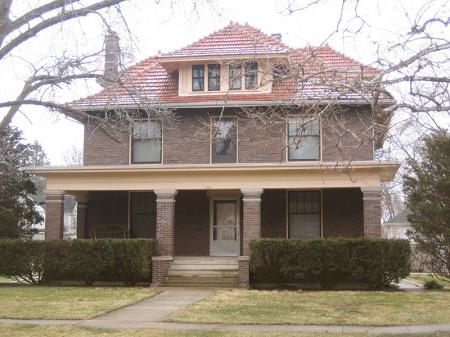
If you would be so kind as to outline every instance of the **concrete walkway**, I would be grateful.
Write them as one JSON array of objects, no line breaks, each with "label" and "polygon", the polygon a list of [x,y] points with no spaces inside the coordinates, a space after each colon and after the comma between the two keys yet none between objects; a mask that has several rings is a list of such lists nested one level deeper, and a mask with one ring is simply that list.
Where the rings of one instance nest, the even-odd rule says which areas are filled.
[{"label": "concrete walkway", "polygon": [[189,305],[202,299],[209,295],[214,289],[197,288],[165,288],[160,294],[132,305],[119,309],[107,314],[91,320],[85,321],[79,325],[94,327],[105,328],[113,327],[118,328],[138,327],[153,322],[160,322],[167,318],[176,312],[183,309]]}]

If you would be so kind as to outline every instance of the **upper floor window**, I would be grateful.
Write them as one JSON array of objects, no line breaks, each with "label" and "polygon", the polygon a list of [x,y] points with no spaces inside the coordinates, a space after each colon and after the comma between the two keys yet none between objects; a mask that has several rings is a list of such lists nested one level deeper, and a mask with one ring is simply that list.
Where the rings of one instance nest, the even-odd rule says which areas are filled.
[{"label": "upper floor window", "polygon": [[257,88],[258,80],[258,63],[256,62],[249,62],[245,63],[245,89],[255,89]]},{"label": "upper floor window", "polygon": [[303,118],[305,119],[290,119],[288,123],[288,159],[293,161],[298,160],[320,160],[320,124],[318,119],[314,120]]},{"label": "upper floor window", "polygon": [[220,64],[208,64],[208,91],[219,91],[220,89]]},{"label": "upper floor window", "polygon": [[321,237],[321,191],[288,191],[288,210],[289,216],[288,220],[289,234],[289,238],[313,239]]},{"label": "upper floor window", "polygon": [[219,120],[215,120],[213,124],[212,135],[212,163],[235,163],[237,159],[237,127],[236,118],[232,117],[223,117]]},{"label": "upper floor window", "polygon": [[131,159],[132,163],[160,163],[161,161],[162,138],[161,123],[157,121],[137,121],[133,123],[132,132],[132,157]]},{"label": "upper floor window", "polygon": [[192,90],[195,91],[204,91],[204,65],[193,65],[192,68]]},{"label": "upper floor window", "polygon": [[241,80],[242,76],[241,71],[241,64],[233,64],[229,65],[229,89],[232,90],[240,90],[241,88]]}]

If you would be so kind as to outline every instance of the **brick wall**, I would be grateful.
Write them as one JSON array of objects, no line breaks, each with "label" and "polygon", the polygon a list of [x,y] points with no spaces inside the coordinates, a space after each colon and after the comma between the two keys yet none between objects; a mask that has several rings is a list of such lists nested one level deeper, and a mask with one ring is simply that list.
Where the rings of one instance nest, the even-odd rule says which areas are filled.
[{"label": "brick wall", "polygon": [[89,198],[88,207],[86,211],[86,237],[92,237],[93,231],[96,226],[107,225],[120,225],[127,228],[128,224],[128,191],[98,191],[96,192],[89,192]]},{"label": "brick wall", "polygon": [[285,141],[285,126],[275,123],[273,125],[264,128],[258,127],[255,120],[240,118],[238,125],[239,140],[238,149],[238,161],[242,163],[261,162],[286,162]]},{"label": "brick wall", "polygon": [[243,218],[242,220],[243,224],[242,241],[243,245],[242,250],[242,256],[250,256],[250,250],[249,243],[253,240],[261,237],[261,196],[262,190],[242,190],[243,198]]},{"label": "brick wall", "polygon": [[[210,163],[210,129],[208,123],[210,116],[216,116],[220,113],[220,109],[181,109],[177,111],[174,119],[165,123],[163,133],[163,162],[167,164],[179,164]],[[373,159],[372,140],[372,130],[370,126],[372,122],[372,114],[368,111],[351,110],[333,114],[323,119],[322,142],[322,156],[324,161],[345,160],[369,160]],[[285,144],[286,146],[285,125],[279,124],[263,128],[255,126],[255,120],[238,119],[238,159],[240,163],[263,162],[284,162],[286,157]],[[117,142],[111,139],[100,130],[92,131],[96,128],[92,125],[86,125],[85,129],[84,142],[84,165],[93,165],[129,164],[129,135],[123,135],[123,142]],[[234,115],[233,109],[225,109],[224,115]],[[361,136],[356,138],[352,135],[355,133]]]},{"label": "brick wall", "polygon": [[157,207],[156,212],[156,238],[159,244],[159,254],[165,256],[173,256],[174,254],[175,218],[175,197],[176,191],[172,190],[168,191],[155,191],[157,196],[156,203]]},{"label": "brick wall", "polygon": [[95,125],[89,124],[85,124],[84,131],[84,142],[83,161],[84,165],[110,165],[129,164],[129,134],[124,134],[120,137],[122,141],[116,141],[112,139],[105,133],[101,130],[95,128]]},{"label": "brick wall", "polygon": [[179,191],[176,197],[175,224],[175,254],[178,255],[205,256],[209,256],[210,223],[209,222],[209,199],[205,190],[201,191]]},{"label": "brick wall", "polygon": [[155,287],[159,286],[160,284],[166,280],[170,266],[173,260],[173,258],[172,257],[164,256],[156,256],[152,258],[152,286]]},{"label": "brick wall", "polygon": [[53,193],[49,192],[51,193],[46,193],[46,197],[45,212],[46,216],[45,221],[45,240],[59,239],[63,239],[64,221],[64,194],[58,192]]},{"label": "brick wall", "polygon": [[366,189],[362,189],[364,210],[364,237],[371,238],[381,238],[381,206],[380,202],[381,196],[381,188],[368,188]]},{"label": "brick wall", "polygon": [[363,235],[364,222],[363,213],[363,202],[361,190],[358,188],[348,188],[344,189],[324,189],[322,193],[323,203],[323,234],[325,238],[336,237],[362,237]]},{"label": "brick wall", "polygon": [[205,124],[209,118],[206,111],[182,109],[178,111],[175,120],[170,122],[166,123],[163,133],[163,160],[165,164],[210,163],[210,128]]},{"label": "brick wall", "polygon": [[345,160],[373,160],[373,135],[371,126],[373,125],[372,113],[367,110],[360,110],[356,109],[346,110],[344,109],[340,112],[335,112],[327,116],[322,119],[322,158],[324,161]]}]

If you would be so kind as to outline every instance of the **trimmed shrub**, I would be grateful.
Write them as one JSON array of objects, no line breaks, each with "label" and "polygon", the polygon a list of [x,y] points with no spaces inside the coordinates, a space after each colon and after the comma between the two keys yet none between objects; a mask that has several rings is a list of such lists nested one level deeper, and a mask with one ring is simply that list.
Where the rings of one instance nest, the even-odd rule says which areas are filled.
[{"label": "trimmed shrub", "polygon": [[0,276],[10,277],[32,284],[38,284],[42,283],[44,277],[45,251],[45,244],[41,241],[27,241],[6,239],[4,240],[0,240]]},{"label": "trimmed shrub", "polygon": [[278,239],[262,239],[251,242],[251,254],[250,267],[253,282],[266,283],[317,283],[327,290],[338,284],[365,284],[372,288],[380,288],[407,276],[410,270],[410,248],[408,240],[366,239],[334,239],[312,240]]},{"label": "trimmed shrub", "polygon": [[82,240],[64,241],[60,240],[44,241],[0,240],[0,275],[17,278],[33,284],[56,281],[75,281],[90,285],[99,281],[121,281],[129,285],[134,285],[138,282],[151,281],[151,257],[157,254],[157,240],[147,240],[105,239],[103,240]]},{"label": "trimmed shrub", "polygon": [[443,289],[443,287],[440,283],[435,280],[429,280],[425,282],[424,287],[425,289],[430,290]]}]

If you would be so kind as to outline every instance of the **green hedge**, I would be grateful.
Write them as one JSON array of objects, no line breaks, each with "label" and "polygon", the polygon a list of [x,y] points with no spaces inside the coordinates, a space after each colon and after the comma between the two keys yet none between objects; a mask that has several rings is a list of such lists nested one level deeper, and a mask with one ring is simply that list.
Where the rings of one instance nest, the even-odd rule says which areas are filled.
[{"label": "green hedge", "polygon": [[372,288],[380,288],[407,276],[410,271],[410,246],[408,240],[366,239],[334,239],[312,240],[278,239],[262,239],[251,242],[251,252],[250,269],[253,283],[317,283],[327,290],[337,285],[354,284],[365,284]]},{"label": "green hedge", "polygon": [[134,239],[130,240],[124,239],[101,239],[103,240],[42,241],[0,240],[0,275],[20,279],[33,284],[56,281],[77,281],[89,285],[98,281],[120,281],[132,286],[141,281],[145,282],[151,280],[151,257],[157,254],[157,240]]}]

